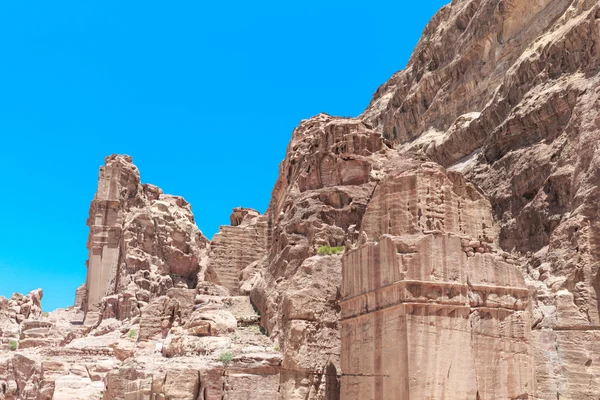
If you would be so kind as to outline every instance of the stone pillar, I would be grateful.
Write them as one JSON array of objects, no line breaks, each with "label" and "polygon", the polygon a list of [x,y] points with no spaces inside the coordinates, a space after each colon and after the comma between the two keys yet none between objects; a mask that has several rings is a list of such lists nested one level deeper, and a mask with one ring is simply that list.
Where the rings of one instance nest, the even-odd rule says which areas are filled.
[{"label": "stone pillar", "polygon": [[91,204],[87,223],[90,229],[87,246],[89,253],[87,265],[86,290],[84,309],[86,313],[86,324],[93,324],[99,316],[101,301],[103,297],[112,293],[117,283],[120,254],[120,243],[123,221],[123,202],[136,195],[139,182],[139,175],[129,156],[113,156],[105,158],[105,166],[100,168],[97,192]]},{"label": "stone pillar", "polygon": [[74,306],[78,308],[84,308],[86,303],[85,296],[86,298],[86,285],[82,283],[76,290]]}]

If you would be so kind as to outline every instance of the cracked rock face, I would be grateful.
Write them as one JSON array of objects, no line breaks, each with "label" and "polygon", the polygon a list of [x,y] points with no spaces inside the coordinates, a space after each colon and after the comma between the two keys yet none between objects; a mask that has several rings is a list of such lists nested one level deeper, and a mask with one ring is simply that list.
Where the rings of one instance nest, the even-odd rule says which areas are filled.
[{"label": "cracked rock face", "polygon": [[138,169],[132,163],[130,157],[114,155],[106,158],[104,167],[100,169],[98,190],[91,206],[88,221],[90,232],[88,243],[89,255],[85,299],[82,303],[86,312],[86,323],[93,325],[102,317],[122,319],[134,317],[140,314],[140,310],[154,298],[165,295],[170,288],[195,288],[198,281],[204,281],[207,268],[208,241],[196,226],[190,205],[181,197],[163,194],[162,190],[152,185],[141,184]]},{"label": "cracked rock face", "polygon": [[453,2],[438,12],[427,27],[406,69],[397,73],[377,91],[369,107],[361,117],[404,151],[417,152],[451,170],[458,171],[480,188],[491,204],[494,218],[499,227],[499,246],[523,261],[518,264],[532,290],[533,327],[531,337],[535,369],[535,391],[530,392],[530,398],[592,399],[600,396],[598,339],[600,286],[597,244],[599,177],[597,142],[600,136],[598,112],[598,66],[600,59],[600,5],[594,1],[541,0],[476,1],[465,0]]},{"label": "cracked rock face", "polygon": [[343,255],[342,302],[342,399],[377,398],[385,399],[447,398],[466,399],[529,398],[533,387],[533,363],[530,347],[530,317],[528,309],[529,292],[522,275],[508,255],[497,247],[497,231],[494,226],[489,202],[458,173],[448,173],[436,163],[423,163],[417,167],[389,174],[379,183],[367,208],[362,224],[366,239]]},{"label": "cracked rock face", "polygon": [[365,112],[357,118],[338,118],[322,114],[301,122],[293,133],[266,213],[236,207],[231,216],[231,226],[222,227],[210,243],[196,227],[188,202],[143,183],[129,156],[107,156],[90,210],[87,283],[76,292],[76,307],[43,315],[39,303],[41,293],[0,300],[0,399],[279,399],[283,400],[424,399],[600,399],[600,208],[600,118],[599,113],[600,3],[589,0],[455,0],[434,15],[408,64],[379,88]]}]

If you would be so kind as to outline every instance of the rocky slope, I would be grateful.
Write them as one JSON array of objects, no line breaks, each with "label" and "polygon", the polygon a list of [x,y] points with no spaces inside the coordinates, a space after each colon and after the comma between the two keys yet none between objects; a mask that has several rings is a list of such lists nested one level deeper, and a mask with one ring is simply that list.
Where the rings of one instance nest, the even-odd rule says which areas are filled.
[{"label": "rocky slope", "polygon": [[600,119],[598,115],[600,4],[583,0],[456,0],[434,15],[406,68],[379,87],[366,111],[358,118],[338,118],[322,114],[301,122],[293,134],[265,215],[244,207],[233,210],[230,223],[209,242],[196,227],[188,202],[141,183],[138,171],[128,156],[109,156],[100,172],[98,191],[91,205],[87,284],[77,290],[76,307],[43,315],[39,305],[41,292],[0,301],[2,352],[0,358],[0,399],[402,399],[596,399],[600,397],[600,306],[599,157]]},{"label": "rocky slope", "polygon": [[278,398],[281,354],[276,345],[260,331],[259,319],[247,296],[232,296],[227,288],[219,285],[219,279],[208,264],[208,254],[216,252],[195,225],[190,206],[182,197],[166,195],[157,187],[140,183],[140,176],[130,157],[113,155],[107,158],[100,170],[98,189],[90,208],[88,249],[89,253],[87,282],[75,292],[75,306],[45,314],[41,312],[41,289],[26,296],[16,294],[9,300],[0,297],[0,337],[2,341],[0,356],[0,399],[12,400],[21,399],[101,399],[105,400],[146,399],[214,400],[219,399]]}]

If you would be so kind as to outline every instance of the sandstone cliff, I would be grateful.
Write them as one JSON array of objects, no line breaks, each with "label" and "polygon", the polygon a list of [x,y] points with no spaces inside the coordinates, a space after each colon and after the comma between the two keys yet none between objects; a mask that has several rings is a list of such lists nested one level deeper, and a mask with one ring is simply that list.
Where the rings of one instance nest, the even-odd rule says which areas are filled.
[{"label": "sandstone cliff", "polygon": [[407,66],[377,90],[368,108],[358,118],[339,118],[321,114],[304,121],[294,130],[266,213],[238,207],[210,243],[196,227],[190,205],[180,197],[166,195],[157,187],[141,183],[138,171],[128,156],[107,156],[91,208],[87,283],[76,292],[76,307],[43,315],[39,303],[42,292],[0,300],[2,351],[0,358],[0,399],[353,399],[596,399],[600,397],[600,234],[598,230],[600,183],[598,92],[600,56],[600,3],[587,0],[456,0],[434,15]]},{"label": "sandstone cliff", "polygon": [[599,179],[598,174],[598,85],[600,6],[596,1],[546,1],[455,1],[441,10],[428,26],[406,69],[396,74],[377,91],[369,107],[361,117],[385,137],[395,142],[401,152],[417,152],[451,170],[458,171],[481,189],[491,205],[494,218],[499,227],[499,246],[521,260],[517,264],[532,289],[532,340],[536,387],[529,396],[541,399],[591,399],[599,396],[598,376],[599,274],[597,240]]},{"label": "sandstone cliff", "polygon": [[[247,296],[232,296],[227,288],[219,285],[219,279],[208,262],[209,251],[214,254],[217,240],[212,246],[195,225],[190,205],[181,197],[164,194],[158,187],[141,183],[139,173],[130,157],[114,155],[106,158],[99,175],[98,190],[90,206],[87,275],[86,284],[76,290],[74,307],[45,314],[41,312],[41,289],[26,296],[16,294],[10,299],[0,298],[1,345],[0,360],[0,399],[120,400],[124,399],[239,400],[250,398],[277,398],[281,357],[277,347],[259,328],[259,319]],[[241,218],[239,226],[256,225],[251,221]],[[247,234],[248,244],[261,241]]]},{"label": "sandstone cliff", "polygon": [[[284,353],[281,387],[300,396],[319,398],[330,391],[321,387],[324,382],[336,386],[335,377],[339,375],[339,320],[326,317],[337,312],[337,300],[344,295],[342,325],[349,325],[354,314],[365,323],[343,329],[342,339],[342,387],[342,397],[396,398],[399,392],[382,389],[382,382],[357,383],[361,374],[405,374],[409,398],[449,396],[453,398],[495,398],[499,397],[592,399],[598,396],[598,263],[595,227],[598,217],[597,110],[600,5],[593,1],[460,1],[445,6],[431,21],[406,68],[380,87],[363,116],[349,120],[318,116],[302,122],[293,135],[269,208],[273,231],[269,257],[252,295],[269,330],[281,340]],[[398,171],[411,160],[428,160],[464,177],[481,189],[480,197],[489,205],[478,211],[434,203],[450,201],[447,194],[435,200],[415,192],[406,202],[406,211],[398,204],[382,205],[373,193],[386,189],[386,196],[406,196],[401,185],[390,186],[389,170]],[[460,353],[461,362],[471,363],[475,375],[442,376],[437,358],[453,358],[441,350],[430,355],[423,350],[444,339],[445,317],[437,317],[436,311],[448,306],[446,289],[429,281],[447,282],[462,294],[451,309],[460,314],[460,309],[485,310],[487,325],[452,316],[463,325],[466,342],[476,353]],[[336,257],[312,261],[318,245],[338,245],[349,242],[342,269],[352,269],[361,277],[359,286],[347,281],[333,303],[327,294],[337,290],[340,264]],[[409,341],[405,351],[383,343],[396,342],[394,334],[409,338],[417,310],[406,303],[433,303],[417,312],[437,329],[415,349]],[[405,326],[391,331],[370,317],[383,303],[403,309]],[[458,225],[446,226],[447,220],[481,218],[490,233],[465,236]],[[414,285],[418,293],[386,294],[383,282],[367,283],[379,274],[389,274],[387,284]],[[369,245],[384,241],[399,242],[397,252],[377,257]],[[407,357],[408,366],[402,369],[381,364],[390,350]],[[448,256],[460,273],[450,278],[443,269],[429,278],[427,274]],[[352,335],[353,330],[383,329],[372,335],[383,335],[379,344]],[[418,229],[430,240],[404,230],[413,217],[428,224]],[[313,264],[331,269],[326,282],[311,277]],[[415,252],[414,271],[397,275],[396,269],[409,268],[403,252]],[[453,244],[438,244],[428,250],[425,243],[439,237],[456,237]],[[495,360],[486,351],[501,352],[504,373],[495,373]],[[367,305],[351,303],[355,294],[372,298]],[[482,261],[490,276],[478,276]],[[428,211],[414,205],[433,201]],[[402,217],[399,227],[384,225]],[[447,346],[460,346],[458,337],[449,341]],[[476,337],[497,338],[485,344]],[[372,212],[365,227],[365,209]],[[531,293],[529,300],[523,296],[526,286]],[[363,358],[354,362],[350,355]]]}]

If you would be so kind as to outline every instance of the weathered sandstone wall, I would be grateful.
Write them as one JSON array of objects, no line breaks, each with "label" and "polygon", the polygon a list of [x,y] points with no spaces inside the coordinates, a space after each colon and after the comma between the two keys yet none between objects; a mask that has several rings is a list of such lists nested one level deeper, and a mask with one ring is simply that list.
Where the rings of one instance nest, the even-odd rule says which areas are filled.
[{"label": "weathered sandstone wall", "polygon": [[405,399],[477,399],[528,398],[533,392],[533,365],[530,348],[530,316],[527,310],[529,293],[522,275],[507,254],[499,250],[490,205],[478,191],[457,173],[447,173],[435,163],[423,163],[416,168],[389,174],[379,183],[367,208],[362,224],[365,239],[342,257],[342,399]]},{"label": "weathered sandstone wall", "polygon": [[600,4],[596,1],[576,0],[510,1],[461,0],[444,7],[430,22],[408,65],[378,89],[370,105],[361,118],[395,143],[401,151],[416,152],[452,170],[459,171],[480,188],[491,204],[493,215],[499,226],[499,246],[522,260],[518,265],[534,290],[532,298],[533,318],[531,340],[534,350],[536,393],[532,398],[591,399],[600,396],[598,338],[600,285],[598,239],[599,154],[597,145],[600,132],[598,113],[598,66],[600,62]]},{"label": "weathered sandstone wall", "polygon": [[162,194],[162,190],[152,185],[141,184],[138,169],[132,163],[131,157],[114,155],[106,158],[106,165],[100,169],[98,190],[91,205],[88,221],[90,232],[88,243],[89,254],[84,309],[86,313],[86,323],[93,325],[99,321],[102,315],[106,318],[114,317],[123,319],[139,315],[140,309],[155,297],[165,295],[168,289],[174,287],[195,288],[198,280],[203,281],[207,273],[208,240],[204,237],[195,224],[190,205],[181,197]]},{"label": "weathered sandstone wall", "polygon": [[244,279],[244,270],[265,257],[267,252],[269,229],[267,216],[261,215],[256,210],[245,208],[235,208],[230,216],[231,226],[221,226],[218,232],[214,236],[210,246],[209,261],[209,266],[216,276],[215,281],[229,290],[232,295],[240,294],[240,287]]}]

